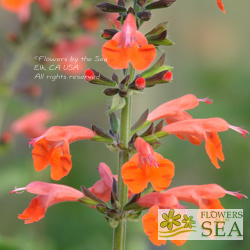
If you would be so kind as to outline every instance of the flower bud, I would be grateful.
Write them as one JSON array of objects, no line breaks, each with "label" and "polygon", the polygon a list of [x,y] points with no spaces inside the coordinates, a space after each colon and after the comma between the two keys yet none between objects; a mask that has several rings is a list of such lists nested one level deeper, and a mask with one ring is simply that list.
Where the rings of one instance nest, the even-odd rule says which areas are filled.
[{"label": "flower bud", "polygon": [[142,89],[144,89],[146,85],[146,82],[144,78],[142,77],[140,77],[136,79],[135,82],[136,87],[141,90]]},{"label": "flower bud", "polygon": [[147,3],[147,0],[137,0],[137,4],[142,7]]},{"label": "flower bud", "polygon": [[108,88],[104,90],[103,93],[108,96],[112,96],[116,95],[119,91],[119,89],[115,88]]},{"label": "flower bud", "polygon": [[150,10],[154,9],[165,8],[170,6],[177,0],[159,0],[159,1],[151,3],[145,7],[146,10]]},{"label": "flower bud", "polygon": [[94,70],[88,69],[85,71],[85,79],[86,81],[90,81],[95,79],[95,75],[93,71]]},{"label": "flower bud", "polygon": [[151,16],[151,12],[145,11],[141,12],[138,12],[137,15],[141,21],[146,21],[150,20]]},{"label": "flower bud", "polygon": [[106,2],[101,2],[103,3],[98,4],[96,7],[100,9],[101,11],[105,12],[118,13],[125,12],[127,11],[125,7],[118,5],[111,4]]},{"label": "flower bud", "polygon": [[163,79],[169,82],[172,81],[173,77],[173,75],[171,71],[170,71],[166,72],[166,73],[163,77]]},{"label": "flower bud", "polygon": [[114,29],[104,29],[102,34],[102,38],[106,39],[107,40],[113,39],[112,38],[118,31]]},{"label": "flower bud", "polygon": [[113,86],[112,87],[116,86],[116,83],[110,79],[104,76],[95,70],[93,69],[87,69],[85,72],[85,80],[93,84],[109,86]]},{"label": "flower bud", "polygon": [[171,81],[173,77],[173,75],[169,70],[165,70],[163,71],[158,73],[152,76],[145,79],[146,81],[146,87],[151,87],[157,84],[159,84],[166,83]]}]

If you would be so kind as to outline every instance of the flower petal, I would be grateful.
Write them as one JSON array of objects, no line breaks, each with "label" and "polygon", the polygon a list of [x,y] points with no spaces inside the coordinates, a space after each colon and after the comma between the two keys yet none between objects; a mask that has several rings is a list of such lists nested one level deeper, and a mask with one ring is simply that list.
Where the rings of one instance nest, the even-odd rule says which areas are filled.
[{"label": "flower petal", "polygon": [[158,211],[159,207],[157,205],[150,208],[147,214],[145,214],[142,218],[143,229],[145,233],[149,238],[151,242],[155,245],[159,246],[163,244],[164,245],[166,244],[166,240],[158,240],[158,221],[157,223],[158,215]]},{"label": "flower petal", "polygon": [[156,157],[157,153],[154,153],[154,157],[159,165],[158,167],[149,167],[147,168],[148,172],[147,173],[149,181],[153,184],[152,185],[156,191],[161,191],[165,189],[169,186],[174,175],[174,163],[167,159],[161,159],[159,162]]},{"label": "flower petal", "polygon": [[25,224],[28,224],[39,221],[40,220],[45,216],[45,213],[47,209],[49,200],[48,196],[44,195],[34,197],[30,203],[28,208],[24,210],[22,214],[19,214],[18,218],[24,220],[25,220]]},{"label": "flower petal", "polygon": [[148,182],[148,178],[144,169],[143,168],[139,168],[135,163],[131,162],[126,162],[122,167],[122,172],[121,172],[124,183],[127,185],[131,192],[135,194],[138,193],[142,192],[147,186]]},{"label": "flower petal", "polygon": [[32,156],[34,164],[34,167],[36,171],[41,171],[47,167],[50,163],[51,150],[52,150],[48,145],[48,144],[45,138],[43,138],[35,143],[32,152]]},{"label": "flower petal", "polygon": [[219,169],[220,167],[218,163],[217,157],[222,161],[224,161],[224,155],[222,151],[222,147],[221,142],[217,133],[210,133],[206,132],[205,135],[205,141],[206,139],[205,148],[207,153],[211,161],[216,168]]},{"label": "flower petal", "polygon": [[105,43],[102,48],[102,57],[108,61],[105,62],[107,62],[109,66],[115,69],[123,69],[128,68],[129,64],[129,60],[128,55],[126,50],[118,47],[118,43],[114,40],[110,40]]},{"label": "flower petal", "polygon": [[72,167],[71,156],[66,154],[62,155],[62,149],[60,148],[56,148],[53,152],[53,153],[51,157],[51,178],[54,180],[59,180],[65,176],[69,173]]},{"label": "flower petal", "polygon": [[138,47],[135,43],[134,46],[130,48],[126,48],[129,49],[129,58],[128,58],[135,69],[139,71],[147,69],[156,57],[156,50],[154,46],[154,45],[149,44],[138,48]]}]

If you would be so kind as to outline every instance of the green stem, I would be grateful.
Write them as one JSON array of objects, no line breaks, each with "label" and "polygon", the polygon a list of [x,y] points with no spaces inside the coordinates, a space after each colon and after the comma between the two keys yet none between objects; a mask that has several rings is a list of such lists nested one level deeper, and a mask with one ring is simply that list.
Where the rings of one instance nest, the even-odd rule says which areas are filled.
[{"label": "green stem", "polygon": [[[127,191],[128,193],[127,187],[123,182],[121,174],[121,169],[123,164],[127,162],[129,160],[129,156],[128,149],[127,151],[130,136],[131,114],[131,109],[132,95],[127,95],[129,96],[124,99],[126,100],[126,104],[122,110],[121,113],[120,139],[123,144],[125,148],[126,149],[119,152],[118,167],[118,188],[117,195],[119,200],[121,204],[121,208],[122,210],[123,206],[127,203]],[[121,211],[121,220],[117,228],[114,229],[113,240],[113,250],[125,250],[126,230],[126,221],[125,214]],[[131,66],[130,71],[130,82],[133,80],[134,76],[134,70]]]}]

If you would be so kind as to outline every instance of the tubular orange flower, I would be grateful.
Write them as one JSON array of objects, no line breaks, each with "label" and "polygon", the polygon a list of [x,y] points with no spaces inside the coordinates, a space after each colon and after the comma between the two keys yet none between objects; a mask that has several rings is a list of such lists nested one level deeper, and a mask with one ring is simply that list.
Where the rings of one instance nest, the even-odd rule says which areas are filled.
[{"label": "tubular orange flower", "polygon": [[44,109],[38,109],[34,111],[25,115],[17,120],[11,124],[11,129],[13,133],[18,134],[22,134],[29,138],[34,138],[39,136],[43,134],[46,130],[45,124],[49,122],[51,119],[51,114],[48,110]]},{"label": "tubular orange flower", "polygon": [[45,215],[47,208],[51,206],[60,202],[72,201],[76,201],[80,198],[84,196],[82,192],[73,188],[63,185],[47,183],[43,182],[36,181],[29,184],[23,188],[17,188],[9,193],[11,194],[17,192],[25,190],[30,193],[37,194],[38,196],[32,199],[30,203],[28,208],[24,210],[22,214],[19,214],[18,218],[24,220],[26,224],[36,222],[42,219]]},{"label": "tubular orange flower", "polygon": [[149,45],[147,40],[145,36],[141,32],[137,31],[136,22],[135,17],[130,13],[127,17],[125,21],[121,31],[115,34],[111,40],[106,42],[103,46],[102,51],[102,56],[106,59],[109,66],[115,69],[124,69],[129,67],[129,61],[136,70],[146,70],[155,58],[156,54],[156,50],[153,45]]},{"label": "tubular orange flower", "polygon": [[224,3],[223,5],[222,0],[215,0],[217,1],[217,5],[222,12],[225,13],[226,12],[224,8]]},{"label": "tubular orange flower", "polygon": [[139,193],[143,191],[147,186],[149,181],[156,191],[161,191],[165,189],[170,185],[172,177],[174,176],[174,164],[170,161],[168,159],[164,159],[160,154],[154,152],[151,146],[141,138],[139,136],[134,143],[138,153],[134,155],[131,159],[122,166],[122,172],[121,172],[124,183],[126,184],[132,193]]},{"label": "tubular orange flower", "polygon": [[[29,205],[28,209],[25,209],[23,213],[18,216],[19,219],[25,220],[25,224],[36,222],[42,219],[45,215],[47,208],[51,206],[60,202],[69,201],[76,201],[84,196],[84,194],[78,190],[64,185],[57,184],[53,184],[42,182],[36,181],[29,184],[23,188],[15,188],[10,194],[19,192],[25,190],[30,193],[39,195],[33,199]],[[113,177],[116,178],[112,173],[108,166],[104,163],[100,163],[98,169],[102,179],[98,181],[91,187],[89,189],[94,195],[106,202],[110,201],[113,179]]]},{"label": "tubular orange flower", "polygon": [[98,181],[90,188],[89,189],[94,195],[106,202],[107,202],[110,200],[112,188],[113,180],[114,177],[109,167],[104,163],[100,163],[98,167],[98,170],[100,174],[101,178],[102,179]]},{"label": "tubular orange flower", "polygon": [[[148,236],[150,241],[155,245],[159,246],[164,245],[166,244],[166,240],[158,240],[158,211],[159,207],[157,204],[149,209],[148,213],[143,216],[142,219],[143,229],[146,235]],[[178,246],[179,246],[183,245],[186,241],[187,240],[171,240],[172,242]]]},{"label": "tubular orange flower", "polygon": [[223,207],[218,199],[223,197],[227,194],[234,196],[235,196],[240,199],[243,197],[248,198],[243,194],[241,194],[237,192],[234,192],[228,191],[216,184],[207,184],[205,185],[193,185],[181,186],[169,189],[164,192],[164,194],[170,194],[176,196],[178,200],[184,201],[192,203],[197,206],[201,209],[223,209]]},{"label": "tubular orange flower", "polygon": [[157,205],[162,209],[169,209],[180,208],[184,208],[179,204],[179,200],[174,195],[156,192],[154,192],[145,195],[139,198],[139,199],[137,202],[140,206],[145,207],[151,207]]},{"label": "tubular orange flower", "polygon": [[29,143],[34,146],[32,151],[32,155],[34,163],[35,171],[41,171],[51,164],[51,178],[54,180],[59,180],[68,174],[72,167],[71,157],[69,148],[69,144],[75,141],[94,138],[95,134],[93,131],[87,128],[79,126],[53,126],[46,131],[43,135],[37,138]]},{"label": "tubular orange flower", "polygon": [[185,136],[187,136],[187,139],[192,143],[196,145],[200,145],[201,141],[205,141],[205,148],[208,155],[211,161],[216,168],[220,168],[217,158],[222,161],[224,161],[224,155],[222,151],[222,147],[220,139],[217,133],[228,130],[229,128],[234,130],[240,133],[245,137],[249,132],[239,127],[233,126],[229,124],[224,120],[220,118],[210,118],[206,119],[196,119],[180,121],[169,125],[165,126],[162,130],[170,134],[176,134],[184,137],[180,139],[185,139]]},{"label": "tubular orange flower", "polygon": [[201,102],[210,103],[214,102],[212,100],[208,98],[198,99],[195,95],[191,94],[187,94],[187,95],[181,97],[167,102],[161,105],[155,109],[148,115],[148,119],[149,121],[153,121],[164,118],[168,124],[170,124],[178,121],[192,119],[192,116],[185,112],[184,110],[189,110],[194,108],[198,106],[200,101]]}]

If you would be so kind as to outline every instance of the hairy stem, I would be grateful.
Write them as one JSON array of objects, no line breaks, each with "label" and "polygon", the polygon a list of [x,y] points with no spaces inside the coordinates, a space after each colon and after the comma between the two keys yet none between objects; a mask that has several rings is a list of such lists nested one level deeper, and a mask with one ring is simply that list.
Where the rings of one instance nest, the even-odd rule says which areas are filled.
[{"label": "hairy stem", "polygon": [[[123,144],[125,148],[126,149],[119,152],[118,165],[118,190],[117,192],[118,198],[121,204],[121,210],[125,204],[127,203],[127,194],[128,192],[127,187],[123,182],[121,174],[121,168],[123,164],[129,160],[129,154],[127,149],[128,147],[131,119],[131,109],[132,95],[127,95],[129,96],[124,99],[126,100],[126,104],[122,110],[121,113],[120,139]],[[123,217],[126,215],[121,212],[121,220],[117,228],[114,229],[113,240],[113,250],[125,250],[126,230],[126,218]],[[134,70],[131,66],[130,71],[130,80],[129,82],[133,81],[134,75]]]}]

